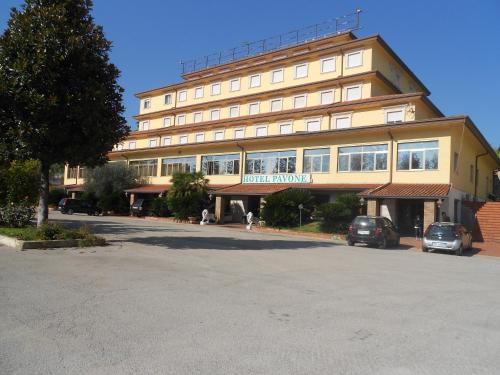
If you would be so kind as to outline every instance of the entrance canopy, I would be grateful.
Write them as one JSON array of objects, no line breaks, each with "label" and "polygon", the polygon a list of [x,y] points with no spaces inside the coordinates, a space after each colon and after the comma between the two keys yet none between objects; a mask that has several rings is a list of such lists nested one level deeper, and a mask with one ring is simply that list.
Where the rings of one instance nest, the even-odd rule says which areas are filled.
[{"label": "entrance canopy", "polygon": [[377,188],[362,192],[359,195],[365,198],[388,198],[411,199],[436,199],[448,197],[450,186],[449,184],[408,184],[388,183]]},{"label": "entrance canopy", "polygon": [[298,188],[312,190],[350,190],[357,191],[355,190],[363,191],[369,189],[374,189],[380,185],[368,184],[280,184],[247,184],[243,183],[234,185],[214,191],[216,195],[267,195],[293,188]]}]

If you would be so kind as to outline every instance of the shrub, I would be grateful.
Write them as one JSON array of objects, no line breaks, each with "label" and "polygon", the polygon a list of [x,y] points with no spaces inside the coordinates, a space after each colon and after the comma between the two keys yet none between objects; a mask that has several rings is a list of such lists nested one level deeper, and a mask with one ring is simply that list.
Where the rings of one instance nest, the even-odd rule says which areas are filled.
[{"label": "shrub", "polygon": [[184,220],[191,216],[200,216],[202,210],[207,203],[207,187],[208,181],[201,172],[196,172],[194,173],[175,173],[172,179],[172,186],[168,192],[167,197],[167,203],[169,208],[177,219]]},{"label": "shrub", "polygon": [[358,196],[351,194],[346,194],[338,197],[336,202],[330,203],[325,203],[318,206],[316,210],[316,216],[321,219],[320,226],[321,231],[325,232],[346,233],[349,224],[357,214],[357,211],[360,205]]},{"label": "shrub", "polygon": [[151,212],[154,216],[161,217],[165,217],[169,215],[168,202],[167,198],[168,197],[164,196],[162,197],[158,197],[153,200],[151,206]]},{"label": "shrub", "polygon": [[272,194],[266,197],[266,201],[261,211],[261,218],[265,221],[266,225],[273,227],[289,227],[299,225],[299,217],[300,213],[298,207],[300,203],[305,207],[302,211],[302,219],[303,223],[309,221],[313,208],[313,198],[310,192],[304,189],[291,189]]},{"label": "shrub", "polygon": [[46,223],[41,225],[38,229],[38,238],[44,240],[51,240],[64,239],[64,232],[67,231],[66,226],[65,228],[62,224],[54,223]]},{"label": "shrub", "polygon": [[49,205],[57,206],[60,200],[63,198],[67,197],[67,195],[64,189],[54,189],[49,191]]},{"label": "shrub", "polygon": [[24,227],[30,224],[33,219],[35,215],[35,211],[33,207],[25,203],[19,203],[17,204],[7,204],[6,206],[0,207],[0,223],[8,227]]},{"label": "shrub", "polygon": [[39,194],[40,172],[39,162],[32,160],[26,161],[13,161],[6,165],[0,167],[0,202],[11,203],[17,204],[21,202],[34,207],[38,202]]}]

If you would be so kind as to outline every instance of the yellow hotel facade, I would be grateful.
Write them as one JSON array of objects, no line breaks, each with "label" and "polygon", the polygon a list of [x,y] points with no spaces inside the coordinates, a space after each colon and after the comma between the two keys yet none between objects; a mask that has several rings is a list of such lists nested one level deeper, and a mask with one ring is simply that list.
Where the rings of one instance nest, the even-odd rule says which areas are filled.
[{"label": "yellow hotel facade", "polygon": [[[430,92],[379,35],[357,38],[351,31],[182,74],[182,82],[149,90],[136,94],[140,102],[137,131],[133,132],[108,155],[111,162],[122,161],[135,168],[148,184],[128,191],[132,200],[144,194],[160,194],[169,189],[172,174],[177,171],[202,171],[208,179],[215,202],[215,215],[219,222],[238,221],[249,211],[256,213],[266,195],[293,187],[310,188],[318,202],[333,201],[340,193],[355,192],[362,197],[368,213],[387,216],[400,226],[402,232],[411,230],[417,214],[424,219],[424,228],[443,212],[452,219],[461,221],[463,201],[487,199],[493,188],[493,171],[499,168],[500,162],[494,151],[471,120],[465,116],[445,117],[428,98]],[[82,184],[83,170],[67,168],[64,182],[70,190]]]}]

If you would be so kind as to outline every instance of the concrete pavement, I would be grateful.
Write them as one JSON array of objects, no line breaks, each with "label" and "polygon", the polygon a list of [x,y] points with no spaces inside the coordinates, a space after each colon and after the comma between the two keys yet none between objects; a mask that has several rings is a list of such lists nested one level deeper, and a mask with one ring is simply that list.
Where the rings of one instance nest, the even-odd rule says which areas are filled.
[{"label": "concrete pavement", "polygon": [[335,245],[325,241],[199,226],[159,223],[127,218],[65,216],[55,213],[55,220],[87,221],[112,242],[111,247],[21,252],[0,247],[0,374],[364,374],[495,374],[500,367],[500,259],[485,257],[459,257],[442,254],[427,254],[405,250],[383,250]]}]

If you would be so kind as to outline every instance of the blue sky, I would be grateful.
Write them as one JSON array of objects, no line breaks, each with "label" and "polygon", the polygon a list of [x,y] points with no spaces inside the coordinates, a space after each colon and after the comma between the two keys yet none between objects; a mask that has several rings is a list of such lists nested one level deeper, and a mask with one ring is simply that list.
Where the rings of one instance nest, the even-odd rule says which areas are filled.
[{"label": "blue sky", "polygon": [[[500,107],[500,21],[500,0],[467,1],[463,0],[378,1],[280,0],[272,1],[212,0],[126,0],[94,0],[94,16],[97,23],[103,25],[107,37],[113,42],[112,60],[122,72],[120,83],[125,89],[126,118],[131,125],[136,126],[132,116],[138,112],[138,103],[133,93],[180,81],[180,60],[201,56],[213,52],[316,23],[351,12],[357,7],[362,7],[362,30],[356,32],[358,36],[380,34],[432,92],[430,99],[447,115],[468,114],[495,148],[500,145],[500,117],[496,112]],[[10,8],[22,3],[18,0],[3,0],[0,4],[0,30],[5,29]]]}]

